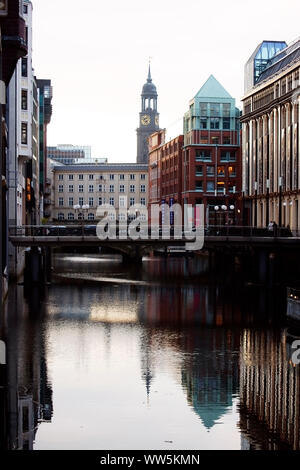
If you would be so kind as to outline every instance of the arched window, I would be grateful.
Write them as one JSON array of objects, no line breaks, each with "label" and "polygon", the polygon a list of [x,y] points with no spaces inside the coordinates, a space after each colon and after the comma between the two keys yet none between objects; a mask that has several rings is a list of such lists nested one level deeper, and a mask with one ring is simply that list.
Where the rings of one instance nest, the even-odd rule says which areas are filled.
[{"label": "arched window", "polygon": [[93,213],[89,213],[88,216],[88,220],[94,220],[95,218]]},{"label": "arched window", "polygon": [[68,213],[68,220],[72,220],[71,221],[75,219],[74,213]]},{"label": "arched window", "polygon": [[58,220],[64,220],[64,214],[63,213],[59,213],[58,216]]},{"label": "arched window", "polygon": [[79,213],[78,216],[78,220],[84,220],[84,214],[83,213]]}]

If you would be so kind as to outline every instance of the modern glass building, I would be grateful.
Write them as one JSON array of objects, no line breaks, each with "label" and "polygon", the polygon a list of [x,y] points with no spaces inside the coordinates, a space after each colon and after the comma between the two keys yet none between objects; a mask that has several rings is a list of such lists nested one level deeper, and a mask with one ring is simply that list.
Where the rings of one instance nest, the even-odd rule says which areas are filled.
[{"label": "modern glass building", "polygon": [[247,62],[245,66],[244,85],[244,91],[245,93],[253,87],[257,82],[262,72],[269,66],[272,59],[276,56],[278,52],[287,47],[286,42],[282,41],[264,41],[259,44]]},{"label": "modern glass building", "polygon": [[[300,231],[300,188],[299,131],[300,127],[299,118],[300,96],[299,92],[300,54],[300,38],[278,52],[272,57],[256,79],[256,83],[246,92],[243,98],[243,113],[241,117],[242,127],[242,149],[244,210],[247,215],[248,222],[255,226],[262,227],[267,227],[270,221],[275,221],[278,226],[290,226],[292,231]],[[261,43],[252,55],[246,65],[245,83],[250,83],[249,72],[253,73],[252,77],[255,78],[255,58],[266,56],[265,43]],[[286,43],[273,41],[269,43],[269,50],[270,54]],[[253,67],[252,71],[247,68],[251,62]],[[275,44],[274,49],[270,48],[270,44]]]}]

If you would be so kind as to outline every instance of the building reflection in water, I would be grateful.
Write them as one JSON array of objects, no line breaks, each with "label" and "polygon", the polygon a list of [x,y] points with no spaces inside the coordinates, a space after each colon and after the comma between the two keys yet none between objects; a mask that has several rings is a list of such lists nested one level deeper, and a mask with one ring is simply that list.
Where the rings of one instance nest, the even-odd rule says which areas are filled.
[{"label": "building reflection in water", "polygon": [[53,407],[52,402],[52,392],[51,385],[48,380],[45,353],[45,340],[40,319],[43,315],[39,292],[32,291],[28,303],[24,301],[23,291],[21,287],[10,288],[8,303],[6,308],[10,310],[3,313],[5,320],[4,326],[7,349],[7,362],[4,385],[5,395],[5,406],[6,412],[3,418],[5,425],[5,434],[0,446],[4,449],[32,450],[35,436],[39,422],[50,422],[52,418]]},{"label": "building reflection in water", "polygon": [[[46,348],[49,335],[54,342],[56,332],[76,331],[76,345],[72,345],[72,352],[79,346],[87,361],[94,345],[84,340],[94,338],[101,350],[99,355],[108,366],[118,338],[125,350],[130,348],[126,341],[136,342],[130,351],[138,354],[140,371],[134,387],[143,381],[149,410],[152,403],[153,384],[163,372],[172,377],[186,398],[188,407],[201,421],[206,431],[210,431],[228,415],[233,414],[234,405],[240,396],[240,414],[239,423],[243,448],[288,448],[299,449],[299,368],[289,363],[290,353],[286,335],[281,328],[280,313],[285,311],[272,291],[230,288],[226,285],[200,285],[194,279],[204,268],[200,262],[193,267],[193,260],[157,261],[148,260],[140,274],[138,266],[134,272],[134,279],[155,280],[155,285],[148,288],[128,285],[92,286],[64,285],[51,287],[44,301],[36,293],[25,303],[21,287],[11,290],[9,304],[11,309],[1,333],[6,335],[8,362],[8,426],[6,448],[32,449],[38,424],[42,421],[51,422],[53,410],[51,383],[48,378]],[[120,267],[114,265],[113,272],[120,278]],[[162,282],[168,276],[168,283]],[[91,332],[94,327],[95,337]]]},{"label": "building reflection in water", "polygon": [[[243,432],[243,448],[262,448],[274,449],[289,448],[295,450],[300,450],[300,435],[299,431],[300,417],[300,368],[291,362],[292,352],[287,331],[281,332],[271,330],[267,331],[245,329],[242,334],[241,339],[240,370],[240,402],[241,420],[240,425]],[[266,432],[261,434],[260,441],[253,434],[253,428],[259,426]]]}]

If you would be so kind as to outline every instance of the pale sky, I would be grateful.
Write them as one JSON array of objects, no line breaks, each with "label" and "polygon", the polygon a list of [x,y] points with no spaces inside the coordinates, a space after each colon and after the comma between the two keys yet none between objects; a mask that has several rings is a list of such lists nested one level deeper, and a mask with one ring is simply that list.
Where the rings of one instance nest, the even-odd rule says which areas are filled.
[{"label": "pale sky", "polygon": [[263,40],[285,40],[288,44],[300,36],[299,19],[300,8],[299,0],[222,0],[207,1],[195,0],[109,0],[33,0],[34,14],[34,38],[33,65],[38,78],[51,79],[53,87],[53,117],[48,129],[48,145],[64,144],[92,145],[92,157],[106,157],[112,162],[136,162],[136,129],[139,125],[140,97],[143,85],[146,81],[149,57],[152,57],[152,77],[158,92],[158,110],[160,114],[160,127],[167,128],[169,137],[174,137],[182,132],[182,118],[189,102],[212,73],[236,100],[239,107],[243,91],[243,79],[244,65],[258,44]]}]

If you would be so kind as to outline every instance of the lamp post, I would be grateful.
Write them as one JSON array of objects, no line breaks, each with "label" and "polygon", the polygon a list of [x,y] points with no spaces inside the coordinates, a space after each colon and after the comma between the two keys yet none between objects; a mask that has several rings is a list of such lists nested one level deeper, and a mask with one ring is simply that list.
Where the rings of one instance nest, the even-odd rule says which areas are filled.
[{"label": "lamp post", "polygon": [[255,197],[255,206],[254,221],[254,225],[256,228],[257,224],[257,189],[258,185],[256,180],[254,183]]},{"label": "lamp post", "polygon": [[278,224],[280,228],[282,224],[282,177],[279,177],[279,222]]},{"label": "lamp post", "polygon": [[267,191],[266,198],[266,227],[268,227],[269,221],[269,195],[270,181],[268,178],[266,181],[266,187]]}]

